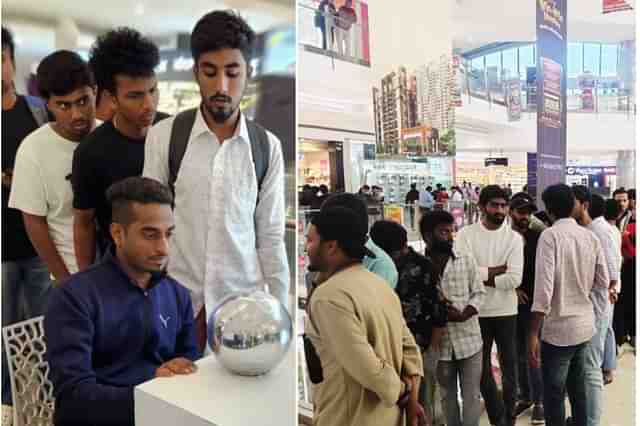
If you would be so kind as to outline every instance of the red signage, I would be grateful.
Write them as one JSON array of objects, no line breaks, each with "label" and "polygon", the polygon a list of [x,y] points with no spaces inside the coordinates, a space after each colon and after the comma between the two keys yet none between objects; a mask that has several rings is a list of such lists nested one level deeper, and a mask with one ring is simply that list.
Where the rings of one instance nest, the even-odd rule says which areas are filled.
[{"label": "red signage", "polygon": [[614,12],[624,11],[633,9],[631,5],[630,5],[624,0],[603,0],[603,14]]}]

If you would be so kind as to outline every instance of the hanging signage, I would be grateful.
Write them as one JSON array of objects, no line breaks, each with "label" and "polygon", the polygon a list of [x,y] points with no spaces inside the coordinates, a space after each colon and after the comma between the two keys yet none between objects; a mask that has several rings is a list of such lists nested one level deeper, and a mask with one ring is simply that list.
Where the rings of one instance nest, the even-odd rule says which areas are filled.
[{"label": "hanging signage", "polygon": [[536,199],[541,201],[541,194],[548,186],[565,182],[566,164],[566,102],[567,80],[566,75],[567,53],[567,0],[536,0],[537,64],[537,154],[536,159],[537,165]]},{"label": "hanging signage", "polygon": [[567,169],[567,175],[616,175],[617,171],[616,167],[599,167],[577,166],[568,166]]},{"label": "hanging signage", "polygon": [[503,166],[508,167],[508,158],[504,157],[488,157],[490,158],[485,158],[485,167],[494,166]]},{"label": "hanging signage", "polygon": [[505,82],[505,97],[507,108],[508,121],[519,121],[521,118],[522,107],[521,106],[521,83],[519,79],[515,80],[510,80]]},{"label": "hanging signage", "polygon": [[603,14],[622,11],[631,10],[634,8],[624,0],[603,0]]},{"label": "hanging signage", "polygon": [[578,87],[581,92],[580,96],[581,102],[581,110],[587,112],[593,112],[595,109],[594,93],[596,86],[596,79],[594,75],[590,73],[579,75],[578,80]]}]

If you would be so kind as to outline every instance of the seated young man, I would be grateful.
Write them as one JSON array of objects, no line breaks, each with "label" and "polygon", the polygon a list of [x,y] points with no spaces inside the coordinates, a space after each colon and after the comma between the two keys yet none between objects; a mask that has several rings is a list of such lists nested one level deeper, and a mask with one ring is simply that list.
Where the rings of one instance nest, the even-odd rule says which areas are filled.
[{"label": "seated young man", "polygon": [[200,357],[196,343],[191,300],[187,290],[164,273],[169,255],[169,241],[174,229],[171,192],[167,187],[149,178],[131,177],[112,185],[106,194],[112,206],[111,234],[116,247],[97,265],[72,276],[60,287],[52,291],[44,324],[47,343],[47,353],[56,401],[54,420],[56,425],[134,425],[134,386],[154,378],[193,373],[197,367],[192,362]]}]

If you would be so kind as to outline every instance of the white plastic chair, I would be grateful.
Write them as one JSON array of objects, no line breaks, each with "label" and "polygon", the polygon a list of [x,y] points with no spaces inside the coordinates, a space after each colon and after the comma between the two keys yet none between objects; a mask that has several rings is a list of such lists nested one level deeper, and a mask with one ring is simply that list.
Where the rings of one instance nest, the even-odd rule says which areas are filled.
[{"label": "white plastic chair", "polygon": [[13,426],[52,426],[54,407],[53,386],[49,378],[49,366],[46,360],[46,345],[44,337],[43,315],[35,318],[8,326],[2,329],[4,348],[6,350],[10,376],[10,381],[13,398],[14,418]]}]

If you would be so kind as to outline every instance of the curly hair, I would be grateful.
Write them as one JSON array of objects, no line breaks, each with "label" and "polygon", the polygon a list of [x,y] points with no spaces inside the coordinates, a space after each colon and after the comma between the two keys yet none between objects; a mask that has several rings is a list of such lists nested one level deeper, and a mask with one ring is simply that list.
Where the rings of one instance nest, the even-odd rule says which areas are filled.
[{"label": "curly hair", "polygon": [[194,61],[197,63],[202,54],[228,48],[229,49],[238,49],[241,51],[246,63],[249,64],[256,37],[255,33],[247,23],[237,14],[231,11],[215,11],[205,15],[198,21],[193,30],[191,36],[191,50]]},{"label": "curly hair", "polygon": [[116,94],[116,75],[120,74],[135,78],[142,77],[149,77],[154,75],[154,70],[159,63],[160,59],[158,47],[150,40],[144,37],[136,30],[125,27],[121,27],[106,33],[98,38],[92,47],[90,53],[89,64],[94,73],[99,90],[105,89],[112,94]]}]

